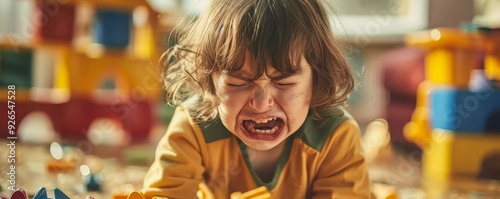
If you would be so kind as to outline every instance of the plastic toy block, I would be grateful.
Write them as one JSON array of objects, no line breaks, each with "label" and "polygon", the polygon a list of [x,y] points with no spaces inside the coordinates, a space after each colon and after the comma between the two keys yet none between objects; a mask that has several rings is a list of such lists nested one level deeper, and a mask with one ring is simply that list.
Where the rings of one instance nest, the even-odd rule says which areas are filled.
[{"label": "plastic toy block", "polygon": [[474,177],[478,176],[483,160],[491,153],[500,150],[500,135],[491,134],[487,134],[479,136],[470,134],[457,134],[436,130],[432,134],[432,141],[424,148],[423,163],[422,167],[423,169],[424,177],[441,181],[445,181],[450,178],[452,174],[456,174]]},{"label": "plastic toy block", "polygon": [[56,188],[54,190],[54,197],[55,195],[54,199],[70,199],[68,196],[63,193],[60,189]]},{"label": "plastic toy block", "polygon": [[63,4],[51,2],[37,2],[37,12],[43,17],[39,17],[38,28],[35,36],[36,40],[41,41],[55,42],[69,44],[72,42],[74,33],[75,17],[76,10],[75,5],[69,4]]},{"label": "plastic toy block", "polygon": [[265,186],[262,186],[244,193],[239,192],[235,192],[231,194],[230,198],[233,199],[271,199],[271,195],[268,190]]},{"label": "plastic toy block", "polygon": [[0,86],[5,87],[9,85],[16,85],[16,88],[32,88],[33,56],[33,52],[30,50],[21,50],[17,51],[14,49],[0,49]]},{"label": "plastic toy block", "polygon": [[47,194],[46,189],[47,188],[43,187],[41,188],[40,188],[38,192],[37,192],[33,198],[34,199],[43,199],[47,198]]},{"label": "plastic toy block", "polygon": [[[136,191],[134,191],[130,193],[126,198],[127,199],[147,199],[146,194],[145,196],[142,192]],[[169,199],[166,197],[162,197],[154,196],[150,199]],[[122,197],[117,197],[118,195],[113,194],[113,198],[115,199],[119,199]]]},{"label": "plastic toy block", "polygon": [[132,14],[130,11],[114,10],[101,9],[97,11],[94,26],[94,36],[96,42],[102,44],[108,48],[122,49],[127,47],[129,43],[130,38],[132,29]]},{"label": "plastic toy block", "polygon": [[433,128],[436,128],[453,131],[457,133],[473,133],[496,132],[500,132],[499,122],[500,120],[500,90],[495,90],[491,89],[486,91],[477,92],[473,92],[466,90],[440,89],[434,89],[431,94],[431,117]]},{"label": "plastic toy block", "polygon": [[50,159],[46,161],[46,168],[49,173],[62,173],[69,172],[73,171],[76,167],[76,166],[75,162],[70,161],[61,159],[62,160]]},{"label": "plastic toy block", "polygon": [[500,151],[496,151],[496,152],[489,154],[488,154],[484,157],[482,162],[480,171],[478,175],[478,178],[493,180],[500,180]]},{"label": "plastic toy block", "polygon": [[145,195],[143,193],[136,191],[131,192],[128,196],[127,199],[146,199]]},{"label": "plastic toy block", "polygon": [[101,181],[99,177],[95,174],[90,174],[90,175],[85,177],[87,191],[101,191]]},{"label": "plastic toy block", "polygon": [[500,32],[495,32],[497,33],[493,33],[487,34],[487,38],[494,44],[494,48],[491,51],[487,52],[485,59],[485,67],[486,75],[491,79],[495,80],[500,81],[500,38],[499,40]]},{"label": "plastic toy block", "polygon": [[[417,106],[412,116],[412,120],[404,127],[404,134],[410,140],[419,144],[423,151],[422,164],[422,171],[425,181],[424,186],[428,198],[442,198],[444,192],[449,190],[451,180],[459,176],[469,178],[496,179],[500,178],[500,170],[498,166],[500,144],[500,83],[500,40],[497,34],[485,34],[478,31],[471,31],[463,32],[457,29],[434,29],[405,37],[407,44],[427,48],[428,52],[426,60],[426,80],[421,83],[417,96]],[[483,71],[480,60],[485,57]]]},{"label": "plastic toy block", "polygon": [[434,83],[454,85],[455,87],[466,88],[468,85],[470,78],[470,72],[477,66],[477,62],[484,53],[493,47],[491,44],[485,37],[480,34],[475,34],[463,32],[457,29],[432,29],[434,30],[427,31],[417,34],[408,35],[405,39],[407,44],[414,46],[423,47],[429,50],[426,60],[426,75],[428,80]]},{"label": "plastic toy block", "polygon": [[500,81],[500,52],[499,55],[494,55],[496,56],[490,55],[488,55],[485,59],[485,67],[486,75],[487,75],[489,79],[493,79],[499,81]]},{"label": "plastic toy block", "polygon": [[387,185],[378,183],[373,183],[371,186],[372,198],[377,199],[398,199],[397,192],[396,188],[392,186]]},{"label": "plastic toy block", "polygon": [[[83,2],[90,4],[97,7],[108,7],[124,9],[131,9],[135,8],[139,6],[149,6],[149,5],[147,0],[131,0],[127,1],[115,0],[65,0],[57,3],[61,3],[62,2],[70,4],[75,4]],[[38,0],[36,1],[47,2],[53,2],[53,0]]]},{"label": "plastic toy block", "polygon": [[60,60],[55,83],[57,88],[70,90],[72,95],[87,96],[92,96],[97,88],[101,86],[103,81],[110,77],[114,77],[116,89],[125,95],[135,95],[139,92],[141,99],[145,98],[156,101],[159,97],[159,93],[161,89],[161,85],[158,74],[148,60],[119,56],[110,54],[102,57],[93,59],[88,57],[84,54],[72,52],[65,52]]},{"label": "plastic toy block", "polygon": [[28,199],[28,195],[26,193],[23,189],[20,188],[18,189],[11,195],[10,199]]},{"label": "plastic toy block", "polygon": [[123,190],[125,189],[116,189],[112,191],[111,196],[112,199],[127,199],[131,192],[130,193],[129,189]]},{"label": "plastic toy block", "polygon": [[431,131],[429,119],[429,115],[431,111],[429,108],[429,103],[430,94],[432,90],[432,85],[429,81],[425,80],[419,84],[417,91],[417,98],[416,107],[413,113],[412,112],[411,122],[407,123],[404,127],[403,131],[405,138],[414,142],[421,147],[427,145],[430,139],[431,135]]},{"label": "plastic toy block", "polygon": [[[47,193],[45,187],[42,187],[35,195],[33,198],[34,199],[50,199],[52,198],[48,198]],[[54,198],[52,199],[68,199],[70,198],[59,189],[58,188],[54,188]]]},{"label": "plastic toy block", "polygon": [[479,51],[485,52],[492,49],[493,47],[491,43],[487,42],[487,39],[483,35],[476,33],[478,32],[473,33],[465,31],[455,28],[439,28],[413,33],[405,37],[405,43],[412,46],[425,47],[423,48],[432,49],[457,48],[468,50]]},{"label": "plastic toy block", "polygon": [[153,53],[155,53],[154,49],[155,45],[153,42],[154,42],[153,33],[150,25],[145,25],[140,27],[136,27],[134,33],[134,52],[136,56],[144,59],[148,59],[151,57],[156,57],[158,56]]},{"label": "plastic toy block", "polygon": [[198,186],[199,190],[197,191],[197,195],[198,199],[215,199],[215,198],[213,194],[209,188],[205,183],[200,183]]}]

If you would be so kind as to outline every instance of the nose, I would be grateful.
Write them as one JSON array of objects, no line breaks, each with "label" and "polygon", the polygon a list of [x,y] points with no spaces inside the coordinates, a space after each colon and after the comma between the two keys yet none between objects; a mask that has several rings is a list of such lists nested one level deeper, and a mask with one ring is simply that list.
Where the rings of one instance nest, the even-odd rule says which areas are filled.
[{"label": "nose", "polygon": [[266,86],[255,86],[254,90],[253,88],[253,93],[249,102],[250,107],[254,110],[258,112],[264,112],[269,110],[274,104],[274,100],[271,94],[270,93],[269,89],[266,88]]}]

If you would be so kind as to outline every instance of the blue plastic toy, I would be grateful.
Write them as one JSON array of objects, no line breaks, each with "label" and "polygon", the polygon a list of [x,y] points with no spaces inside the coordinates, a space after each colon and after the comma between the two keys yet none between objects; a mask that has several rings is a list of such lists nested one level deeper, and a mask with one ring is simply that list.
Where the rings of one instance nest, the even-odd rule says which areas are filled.
[{"label": "blue plastic toy", "polygon": [[[51,199],[47,197],[47,192],[45,187],[41,187],[43,188],[40,188],[38,192],[37,192],[33,198],[34,199]],[[54,197],[53,199],[71,199],[59,189],[58,188],[54,188]]]},{"label": "blue plastic toy", "polygon": [[101,191],[101,181],[99,177],[95,174],[92,174],[88,176],[87,175],[85,179],[86,183],[87,191]]},{"label": "blue plastic toy", "polygon": [[103,44],[106,48],[123,49],[127,47],[129,43],[130,38],[132,29],[132,13],[128,11],[114,10],[108,10],[102,9],[97,11],[96,15],[96,19],[94,25],[94,35],[97,43]]},{"label": "blue plastic toy", "polygon": [[500,130],[498,126],[500,119],[500,90],[488,89],[477,91],[450,89],[437,89],[431,93],[432,120],[432,124],[434,128],[442,129],[452,131],[458,133],[477,134],[481,134],[485,132],[499,132]]}]

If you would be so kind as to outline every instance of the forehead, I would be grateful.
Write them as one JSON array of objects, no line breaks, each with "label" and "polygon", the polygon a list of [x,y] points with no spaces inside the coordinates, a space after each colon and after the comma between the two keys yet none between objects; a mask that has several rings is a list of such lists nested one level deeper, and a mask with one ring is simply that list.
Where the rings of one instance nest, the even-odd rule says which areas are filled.
[{"label": "forehead", "polygon": [[271,78],[276,78],[280,79],[292,76],[298,76],[303,74],[307,74],[311,70],[310,66],[304,57],[305,56],[301,56],[298,60],[293,61],[290,66],[286,67],[284,66],[278,67],[280,66],[273,66],[270,62],[263,66],[258,65],[255,60],[250,57],[252,56],[245,56],[245,59],[243,65],[239,70],[223,71],[225,74],[243,79],[256,79],[260,78],[264,74]]}]

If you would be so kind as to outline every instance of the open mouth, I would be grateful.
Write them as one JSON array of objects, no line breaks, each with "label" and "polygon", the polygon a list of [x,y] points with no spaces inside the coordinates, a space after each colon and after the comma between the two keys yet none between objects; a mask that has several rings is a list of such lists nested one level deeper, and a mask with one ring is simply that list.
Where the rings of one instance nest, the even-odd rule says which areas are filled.
[{"label": "open mouth", "polygon": [[284,124],[283,120],[279,118],[265,118],[267,119],[255,120],[243,120],[242,124],[241,126],[244,133],[249,137],[256,139],[273,139],[278,137],[282,131]]}]

